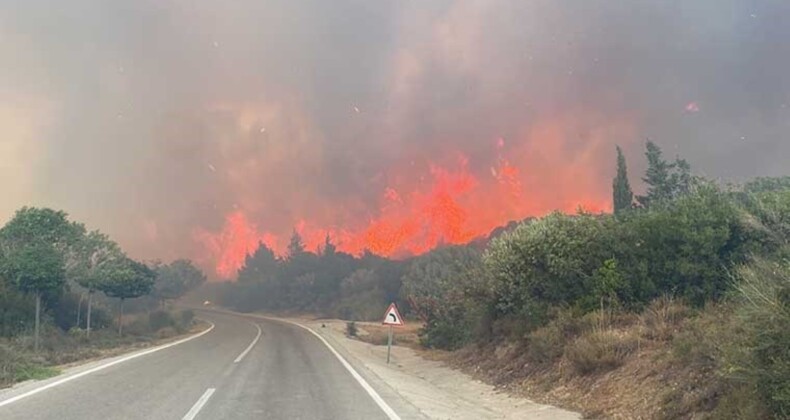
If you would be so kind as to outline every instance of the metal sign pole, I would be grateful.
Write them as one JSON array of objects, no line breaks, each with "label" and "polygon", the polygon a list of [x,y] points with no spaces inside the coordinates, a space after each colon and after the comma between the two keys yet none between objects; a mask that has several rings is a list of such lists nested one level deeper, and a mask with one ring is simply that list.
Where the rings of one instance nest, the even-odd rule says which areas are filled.
[{"label": "metal sign pole", "polygon": [[391,348],[393,336],[393,326],[389,325],[388,343],[387,354],[387,364],[391,363],[390,362],[390,358]]}]

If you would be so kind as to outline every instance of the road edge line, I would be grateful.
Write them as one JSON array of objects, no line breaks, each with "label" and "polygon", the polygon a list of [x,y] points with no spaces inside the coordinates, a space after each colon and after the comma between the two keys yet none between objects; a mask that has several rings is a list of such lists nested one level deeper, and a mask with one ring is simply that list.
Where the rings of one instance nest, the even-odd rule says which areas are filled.
[{"label": "road edge line", "polygon": [[216,388],[208,388],[190,409],[184,416],[181,420],[193,420],[208,401],[213,394],[216,390]]},{"label": "road edge line", "polygon": [[363,388],[390,420],[401,420],[400,416],[393,410],[375,390],[351,365],[325,338],[312,329],[304,325],[290,320],[261,316],[261,318],[288,323],[299,327],[309,332],[319,339],[341,363],[352,376]]},{"label": "road edge line", "polygon": [[23,399],[79,378],[102,370],[115,365],[143,356],[171,347],[193,340],[206,334],[214,329],[215,324],[207,320],[211,325],[209,328],[203,331],[182,339],[139,352],[131,354],[121,358],[60,379],[46,384],[39,387],[7,399],[0,401],[0,407],[6,406]]},{"label": "road edge line", "polygon": [[259,340],[261,336],[262,332],[261,328],[259,327],[261,326],[256,323],[252,323],[257,329],[257,335],[247,348],[235,359],[233,363],[235,364],[240,362],[252,349]]}]

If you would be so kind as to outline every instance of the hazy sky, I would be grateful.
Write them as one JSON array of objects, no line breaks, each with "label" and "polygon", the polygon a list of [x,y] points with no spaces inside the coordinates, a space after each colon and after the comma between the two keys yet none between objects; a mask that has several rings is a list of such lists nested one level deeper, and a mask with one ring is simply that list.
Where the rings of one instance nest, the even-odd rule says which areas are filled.
[{"label": "hazy sky", "polygon": [[[514,218],[582,205],[601,210],[609,199],[615,143],[625,148],[636,186],[644,138],[656,140],[670,157],[681,153],[699,173],[723,179],[790,174],[790,2],[783,0],[599,0],[373,1],[369,0],[191,1],[184,0],[86,1],[1,0],[0,15],[0,221],[24,204],[64,208],[73,218],[110,234],[135,257],[169,259],[187,255],[210,267],[233,239],[228,239],[228,219],[234,215],[250,237],[281,243],[295,226],[309,236],[344,231],[352,238],[364,236],[367,226],[391,217],[407,221],[429,196],[446,187],[452,189],[454,222],[438,216],[442,227],[422,239],[440,243],[450,230],[460,238]],[[506,208],[478,218],[486,222],[475,226],[471,220],[492,206]]]}]

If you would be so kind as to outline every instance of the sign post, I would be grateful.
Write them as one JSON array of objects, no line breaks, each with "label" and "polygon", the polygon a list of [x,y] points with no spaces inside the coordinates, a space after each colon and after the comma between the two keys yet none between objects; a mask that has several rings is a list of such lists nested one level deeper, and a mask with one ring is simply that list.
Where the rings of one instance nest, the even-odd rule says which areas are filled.
[{"label": "sign post", "polygon": [[389,324],[388,338],[387,359],[387,364],[391,363],[390,362],[391,348],[393,336],[393,326]]},{"label": "sign post", "polygon": [[382,323],[383,324],[388,326],[388,336],[387,359],[387,364],[391,363],[390,362],[391,357],[391,349],[393,338],[393,326],[404,326],[403,320],[397,309],[395,303],[391,303],[386,312]]}]

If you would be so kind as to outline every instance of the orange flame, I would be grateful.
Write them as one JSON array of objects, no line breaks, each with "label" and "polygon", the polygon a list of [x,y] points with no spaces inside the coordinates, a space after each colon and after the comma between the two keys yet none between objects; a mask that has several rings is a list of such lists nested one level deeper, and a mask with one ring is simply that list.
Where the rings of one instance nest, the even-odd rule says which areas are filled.
[{"label": "orange flame", "polygon": [[[571,144],[567,139],[579,129],[571,123],[571,129],[555,122],[532,127],[526,136],[540,141],[527,141],[506,146],[504,138],[495,139],[493,146],[497,154],[493,166],[481,166],[488,170],[472,169],[468,158],[459,153],[455,163],[450,165],[428,162],[422,171],[412,162],[402,167],[391,168],[383,176],[389,184],[381,190],[377,208],[368,211],[368,217],[351,217],[345,211],[344,203],[327,203],[324,208],[311,210],[314,214],[305,214],[273,232],[261,230],[250,219],[256,212],[255,208],[243,207],[228,214],[221,230],[215,233],[202,229],[196,231],[195,237],[208,253],[218,277],[229,278],[242,266],[246,255],[253,252],[261,241],[281,255],[285,254],[291,228],[300,234],[308,250],[317,251],[328,235],[341,251],[357,255],[367,250],[379,255],[396,258],[424,253],[442,244],[462,244],[487,235],[494,229],[511,221],[545,214],[554,210],[574,212],[580,209],[593,212],[610,211],[608,183],[601,182],[607,168],[600,165],[610,154],[609,131],[591,131],[584,134],[589,137],[584,149],[568,152],[568,147],[576,147],[578,140]],[[342,225],[333,225],[331,220],[346,220]],[[620,139],[629,133],[616,133]]]}]

